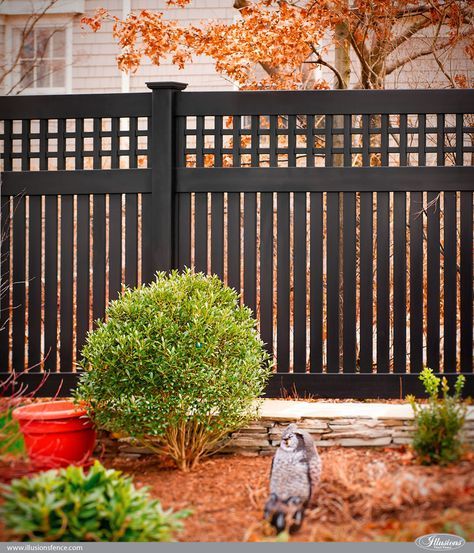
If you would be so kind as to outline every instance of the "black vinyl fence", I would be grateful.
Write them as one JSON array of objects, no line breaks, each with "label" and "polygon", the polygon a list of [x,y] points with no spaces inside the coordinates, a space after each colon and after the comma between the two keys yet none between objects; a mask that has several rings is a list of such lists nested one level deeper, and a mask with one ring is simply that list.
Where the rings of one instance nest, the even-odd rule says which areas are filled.
[{"label": "black vinyl fence", "polygon": [[417,376],[425,364],[452,379],[457,370],[467,375],[466,393],[474,394],[473,357],[473,288],[474,92],[469,90],[249,92],[184,92],[181,83],[149,83],[149,93],[0,98],[2,255],[2,280],[0,350],[0,378],[33,388],[49,373],[40,395],[68,394],[77,380],[76,364],[87,333],[123,287],[150,281],[155,271],[186,267],[218,275],[243,294],[242,299],[258,316],[261,335],[275,359],[275,373],[267,389],[270,396],[291,394],[333,397],[398,397],[422,391]]}]

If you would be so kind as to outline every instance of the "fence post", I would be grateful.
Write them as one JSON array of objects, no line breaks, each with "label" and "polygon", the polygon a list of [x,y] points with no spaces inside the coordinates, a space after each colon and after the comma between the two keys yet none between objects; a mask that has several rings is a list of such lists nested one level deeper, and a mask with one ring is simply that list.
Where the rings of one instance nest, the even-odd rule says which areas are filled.
[{"label": "fence post", "polygon": [[176,95],[186,88],[187,84],[176,82],[148,82],[147,85],[152,91],[151,142],[149,147],[152,179],[151,210],[151,228],[152,270],[153,274],[157,271],[168,271],[175,267],[174,236],[175,229],[174,212],[174,182],[176,147],[174,111]]}]

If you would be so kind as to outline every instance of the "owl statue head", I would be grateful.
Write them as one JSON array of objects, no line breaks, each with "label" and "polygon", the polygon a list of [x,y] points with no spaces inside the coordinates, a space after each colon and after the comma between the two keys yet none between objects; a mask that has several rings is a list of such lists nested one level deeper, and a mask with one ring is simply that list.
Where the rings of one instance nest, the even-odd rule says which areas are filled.
[{"label": "owl statue head", "polygon": [[292,452],[297,450],[299,445],[303,441],[301,436],[299,434],[298,429],[296,425],[292,423],[286,428],[282,434],[281,442],[280,447],[285,451]]}]

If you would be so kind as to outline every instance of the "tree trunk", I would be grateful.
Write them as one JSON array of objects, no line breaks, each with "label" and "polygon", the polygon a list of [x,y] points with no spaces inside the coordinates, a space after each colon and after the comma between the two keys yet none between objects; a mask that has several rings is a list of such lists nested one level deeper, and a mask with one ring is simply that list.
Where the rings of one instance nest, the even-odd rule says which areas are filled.
[{"label": "tree trunk", "polygon": [[351,68],[350,67],[350,54],[349,31],[346,22],[341,22],[336,25],[334,37],[335,47],[335,56],[334,65],[341,76],[343,82],[342,85],[336,77],[334,83],[334,88],[339,89],[343,88],[345,89],[349,88]]}]

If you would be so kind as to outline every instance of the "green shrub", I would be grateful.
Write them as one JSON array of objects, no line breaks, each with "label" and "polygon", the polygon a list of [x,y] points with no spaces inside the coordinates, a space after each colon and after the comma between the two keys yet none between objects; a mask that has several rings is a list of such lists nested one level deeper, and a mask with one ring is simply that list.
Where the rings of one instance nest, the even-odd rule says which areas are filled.
[{"label": "green shrub", "polygon": [[70,466],[65,469],[47,471],[32,477],[25,477],[15,480],[8,486],[2,486],[2,497],[4,501],[0,508],[0,513],[7,529],[18,539],[25,541],[102,541],[119,542],[156,541],[171,541],[175,532],[180,530],[182,526],[180,519],[188,515],[186,511],[175,512],[164,511],[158,501],[150,499],[145,487],[137,491],[130,478],[123,477],[119,471],[105,469],[98,461],[86,474],[81,467]]},{"label": "green shrub", "polygon": [[[428,405],[417,404],[413,396],[407,397],[415,413],[415,431],[412,446],[423,464],[446,464],[458,460],[462,452],[462,443],[460,437],[460,431],[464,424],[466,413],[466,406],[461,399],[461,392],[465,382],[465,377],[460,374],[457,378],[453,395],[449,395],[449,386],[445,377],[441,379],[433,374],[432,369],[424,368],[419,378],[423,382],[425,389],[429,396]],[[442,397],[439,397],[439,389],[441,383]]]},{"label": "green shrub", "polygon": [[99,322],[96,330],[89,335],[83,351],[83,372],[75,398],[85,403],[98,427],[134,437],[157,452],[171,457],[182,470],[192,469],[203,456],[213,453],[228,433],[241,427],[256,414],[256,399],[261,395],[269,375],[269,361],[250,309],[240,306],[237,293],[223,284],[216,275],[211,277],[187,272],[159,273],[152,284],[128,291],[107,307],[106,322]]}]

